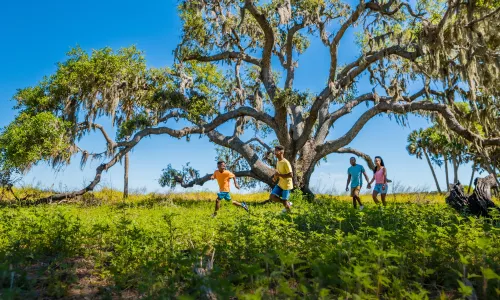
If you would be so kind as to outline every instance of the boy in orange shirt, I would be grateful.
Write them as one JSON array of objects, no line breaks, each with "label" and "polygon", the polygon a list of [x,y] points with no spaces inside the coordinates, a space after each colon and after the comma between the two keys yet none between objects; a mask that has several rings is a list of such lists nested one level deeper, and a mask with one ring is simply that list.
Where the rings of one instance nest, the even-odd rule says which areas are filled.
[{"label": "boy in orange shirt", "polygon": [[[214,173],[211,178],[211,180],[217,179],[219,186],[220,191],[217,195],[215,211],[211,217],[215,217],[220,207],[220,201],[222,200],[231,201],[230,190],[230,181],[231,177],[234,181],[234,185],[238,190],[240,188],[236,180],[236,176],[233,173],[226,169],[226,165],[224,161],[220,161],[217,163],[218,169]],[[232,204],[236,206],[241,207],[248,212],[249,210],[247,204],[244,202],[240,203],[236,201],[232,201]]]}]

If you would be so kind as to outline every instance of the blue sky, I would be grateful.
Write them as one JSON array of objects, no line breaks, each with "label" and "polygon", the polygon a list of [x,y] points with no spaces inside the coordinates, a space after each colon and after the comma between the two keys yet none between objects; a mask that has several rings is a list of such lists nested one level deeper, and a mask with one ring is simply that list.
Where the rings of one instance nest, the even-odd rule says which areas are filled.
[{"label": "blue sky", "polygon": [[[0,33],[2,40],[0,51],[0,127],[6,126],[17,113],[11,109],[15,102],[10,100],[18,88],[34,85],[45,75],[49,75],[55,71],[55,64],[65,59],[65,53],[72,47],[78,45],[87,50],[109,46],[116,49],[134,44],[145,53],[148,65],[152,67],[169,66],[172,62],[172,51],[176,46],[180,36],[180,23],[176,9],[176,1],[119,1],[114,0],[77,2],[53,0],[49,1],[9,1],[3,4],[0,14]],[[424,118],[409,117],[409,127],[402,127],[382,115],[371,120],[350,145],[373,156],[379,155],[384,158],[390,178],[406,186],[436,189],[427,163],[409,156],[405,149],[406,139],[411,130],[428,126]],[[206,138],[192,138],[190,142],[170,138],[166,136],[156,136],[142,141],[131,154],[130,175],[129,183],[132,190],[145,188],[149,191],[167,191],[158,185],[157,181],[163,168],[170,164],[179,168],[188,161],[203,174],[215,170],[215,148]],[[24,177],[24,183],[53,187],[60,190],[68,190],[81,187],[92,179],[97,162],[90,164],[82,171],[79,167],[79,157],[71,165],[57,172],[44,164],[35,167]],[[320,91],[325,85],[329,62],[327,50],[315,39],[309,49],[300,59],[295,81],[297,89],[308,89],[314,92]],[[334,190],[341,191],[345,185],[349,155],[337,155],[328,156],[328,161],[316,169],[312,179],[312,185],[316,191],[326,192]],[[339,122],[332,131],[331,137],[341,136],[366,108],[360,107]],[[122,188],[123,169],[117,165],[103,176],[103,184],[117,188]],[[340,51],[341,61],[346,62],[355,57],[358,51],[353,43],[354,35],[349,31]],[[91,135],[82,141],[84,147],[102,149],[102,137]],[[468,182],[471,168],[463,166],[459,174],[461,181]],[[359,92],[372,90],[365,77],[358,85]],[[201,189],[216,190],[215,181],[204,185]],[[438,168],[438,176],[444,189],[444,171]]]}]

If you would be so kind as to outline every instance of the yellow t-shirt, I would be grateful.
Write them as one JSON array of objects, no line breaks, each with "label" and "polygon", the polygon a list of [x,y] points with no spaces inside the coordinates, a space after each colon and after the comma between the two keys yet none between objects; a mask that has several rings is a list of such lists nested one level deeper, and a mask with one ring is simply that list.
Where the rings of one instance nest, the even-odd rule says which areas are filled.
[{"label": "yellow t-shirt", "polygon": [[229,192],[230,190],[230,180],[231,178],[235,178],[235,175],[231,172],[225,169],[222,173],[218,170],[216,170],[213,175],[214,178],[217,179],[220,190],[220,192]]},{"label": "yellow t-shirt", "polygon": [[[287,174],[292,172],[292,168],[291,165],[287,159],[283,159],[277,163],[276,169],[279,174]],[[293,182],[292,178],[285,178],[279,177],[278,186],[284,190],[289,190],[293,189]]]}]

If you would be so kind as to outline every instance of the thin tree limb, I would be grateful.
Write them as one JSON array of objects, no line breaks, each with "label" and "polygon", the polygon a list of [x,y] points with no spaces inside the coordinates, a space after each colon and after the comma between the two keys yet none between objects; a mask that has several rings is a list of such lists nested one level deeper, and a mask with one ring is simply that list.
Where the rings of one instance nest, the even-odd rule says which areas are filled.
[{"label": "thin tree limb", "polygon": [[471,27],[477,23],[478,23],[485,20],[486,19],[495,15],[500,12],[500,7],[497,8],[497,9],[486,15],[478,19],[472,21],[465,26],[466,27]]},{"label": "thin tree limb", "polygon": [[251,139],[246,142],[245,143],[245,144],[249,144],[253,142],[258,142],[260,144],[269,151],[272,151],[273,149],[261,139],[259,137],[255,137]]}]

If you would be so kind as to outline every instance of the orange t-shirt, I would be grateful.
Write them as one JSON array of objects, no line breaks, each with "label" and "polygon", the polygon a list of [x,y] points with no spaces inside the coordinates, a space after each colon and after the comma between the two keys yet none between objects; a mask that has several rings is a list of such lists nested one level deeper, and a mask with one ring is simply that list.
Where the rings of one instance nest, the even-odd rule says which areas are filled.
[{"label": "orange t-shirt", "polygon": [[219,185],[220,191],[221,192],[229,192],[230,190],[230,185],[229,183],[231,178],[235,178],[235,175],[231,172],[225,169],[222,173],[218,170],[216,170],[213,175],[215,179],[217,179]]}]

